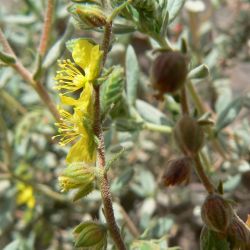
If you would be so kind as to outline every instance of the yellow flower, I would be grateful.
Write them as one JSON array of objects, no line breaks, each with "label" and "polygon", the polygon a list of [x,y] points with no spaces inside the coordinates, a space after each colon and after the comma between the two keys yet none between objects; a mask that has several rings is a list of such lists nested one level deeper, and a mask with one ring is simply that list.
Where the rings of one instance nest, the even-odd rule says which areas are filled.
[{"label": "yellow flower", "polygon": [[86,78],[82,72],[78,69],[76,64],[72,62],[68,59],[69,60],[58,60],[58,64],[61,69],[60,71],[57,71],[57,76],[56,74],[55,80],[57,81],[56,84],[55,89],[67,91],[66,93],[73,92],[83,87],[86,81]]},{"label": "yellow flower", "polygon": [[66,159],[67,163],[80,162],[91,163],[95,162],[96,156],[96,144],[94,139],[94,135],[92,129],[93,124],[92,123],[92,116],[93,112],[87,113],[92,106],[87,103],[82,102],[77,108],[74,108],[74,113],[72,114],[65,110],[59,107],[59,112],[61,116],[61,121],[55,124],[60,128],[58,130],[60,134],[60,145],[64,146],[65,145],[71,142],[76,142],[71,148],[68,154]]},{"label": "yellow flower", "polygon": [[57,72],[55,79],[57,81],[55,89],[66,91],[66,93],[70,93],[85,87],[86,82],[89,81],[91,82],[97,78],[99,74],[100,70],[100,65],[102,58],[103,52],[99,49],[99,45],[95,45],[86,40],[80,39],[74,41],[72,45],[72,55],[74,62],[68,59],[66,60],[58,61],[58,64],[61,70]]},{"label": "yellow flower", "polygon": [[[72,55],[74,62],[69,60],[59,61],[59,65],[61,69],[57,74],[55,78],[57,81],[55,88],[61,91],[60,96],[61,103],[64,105],[68,105],[73,107],[73,114],[60,107],[58,109],[61,116],[61,121],[55,124],[60,128],[58,130],[60,134],[60,144],[65,145],[72,142],[74,143],[69,152],[66,159],[67,163],[79,162],[94,163],[96,159],[96,145],[93,130],[94,109],[93,82],[99,75],[100,71],[100,65],[102,58],[103,52],[99,49],[99,45],[95,45],[88,41],[83,39],[79,39],[71,42]],[[81,90],[80,96],[78,92],[79,99],[72,96],[65,95],[78,90]]]},{"label": "yellow flower", "polygon": [[73,46],[72,56],[76,64],[80,66],[84,71],[86,77],[88,81],[92,81],[98,77],[100,70],[100,66],[103,54],[103,52],[99,50],[99,45],[94,45],[88,41],[86,40],[80,39],[76,41],[75,42]]},{"label": "yellow flower", "polygon": [[26,185],[23,183],[19,183],[17,186],[18,192],[19,190],[16,200],[18,205],[23,205],[23,204],[27,205],[27,207],[31,209],[34,208],[35,204],[35,200],[33,188],[30,186]]}]

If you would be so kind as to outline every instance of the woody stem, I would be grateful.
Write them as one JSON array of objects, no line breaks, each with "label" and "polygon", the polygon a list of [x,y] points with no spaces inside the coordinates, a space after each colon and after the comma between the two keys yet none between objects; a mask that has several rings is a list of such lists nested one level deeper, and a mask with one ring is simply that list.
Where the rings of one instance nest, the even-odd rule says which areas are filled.
[{"label": "woody stem", "polygon": [[[126,248],[119,229],[114,216],[111,193],[110,192],[110,186],[107,174],[105,171],[104,174],[100,179],[100,189],[104,208],[104,212],[110,233],[111,236],[118,250],[126,250]],[[94,130],[95,134],[98,138],[97,158],[98,164],[100,168],[104,169],[106,164],[104,138],[101,121],[100,98],[100,86],[95,86],[95,111]],[[109,48],[111,35],[112,31],[112,22],[106,24],[104,32],[104,35],[102,47],[104,53],[103,56],[103,66],[106,60]]]}]

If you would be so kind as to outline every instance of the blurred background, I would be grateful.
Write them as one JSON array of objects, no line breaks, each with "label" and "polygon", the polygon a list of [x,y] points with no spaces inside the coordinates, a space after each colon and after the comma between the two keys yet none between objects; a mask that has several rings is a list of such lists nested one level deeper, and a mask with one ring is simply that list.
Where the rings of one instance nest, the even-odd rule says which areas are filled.
[{"label": "blurred background", "polygon": [[[65,158],[68,148],[63,148],[50,138],[57,133],[53,118],[44,106],[36,92],[13,69],[0,62],[0,245],[0,249],[9,250],[56,250],[68,250],[73,249],[72,229],[83,220],[102,219],[100,193],[96,191],[78,203],[71,203],[70,194],[64,194],[60,192],[57,180],[58,175],[65,167]],[[250,101],[243,103],[241,97],[250,95],[250,0],[224,0],[191,1],[187,0],[180,14],[168,28],[168,38],[173,43],[178,43],[181,37],[186,37],[189,44],[190,65],[204,62],[210,69],[210,76],[202,81],[195,81],[195,85],[199,91],[206,106],[214,115],[215,119],[228,107],[232,108],[225,118],[229,118],[229,123],[224,126],[220,139],[226,153],[224,158],[213,151],[211,145],[204,149],[212,163],[208,171],[215,184],[223,180],[226,197],[235,201],[235,207],[240,217],[245,221],[250,210],[250,117],[249,113]],[[107,150],[107,158],[111,154],[109,148],[113,145],[120,143],[128,148],[122,158],[117,161],[110,175],[115,211],[118,222],[126,234],[126,242],[132,242],[133,237],[139,233],[146,239],[159,239],[171,247],[178,246],[183,250],[199,249],[199,237],[202,226],[200,215],[200,207],[206,196],[206,192],[193,172],[188,184],[177,187],[165,188],[160,181],[169,160],[180,154],[174,145],[172,135],[134,128],[123,132],[116,123],[105,135]],[[70,53],[66,51],[65,42],[74,37],[91,37],[97,41],[101,42],[101,33],[81,30],[72,26],[67,9],[70,1],[64,0],[57,1],[49,48],[42,62],[42,72],[37,72],[39,61],[37,50],[40,40],[46,1],[24,0],[0,0],[0,26],[17,56],[22,62],[39,80],[48,91],[55,103],[58,103],[58,96],[53,89],[57,58],[70,58]],[[177,119],[180,113],[178,98],[167,96],[165,102],[160,103],[154,98],[149,76],[152,59],[151,51],[153,43],[146,35],[136,32],[116,35],[107,65],[125,65],[126,49],[130,43],[136,51],[140,72],[137,107],[140,115],[150,122],[168,124]],[[130,228],[128,214],[135,225],[137,229]]]}]

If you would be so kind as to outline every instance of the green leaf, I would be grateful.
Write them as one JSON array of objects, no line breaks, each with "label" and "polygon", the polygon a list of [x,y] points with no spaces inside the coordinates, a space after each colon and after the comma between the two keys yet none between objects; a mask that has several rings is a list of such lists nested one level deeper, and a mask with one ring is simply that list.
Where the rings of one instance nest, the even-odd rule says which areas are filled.
[{"label": "green leaf", "polygon": [[128,168],[117,178],[112,182],[112,184],[111,188],[112,192],[118,193],[120,194],[126,185],[128,185],[132,178],[133,178],[134,174],[134,169],[132,168]]},{"label": "green leaf", "polygon": [[146,102],[141,100],[137,100],[136,103],[136,108],[138,112],[145,121],[150,122],[154,124],[163,125],[168,125],[172,124],[170,122],[164,114],[153,106]]},{"label": "green leaf", "polygon": [[240,112],[243,107],[250,108],[250,97],[248,96],[242,96],[244,97],[240,97],[234,100],[226,106],[226,108],[220,112],[217,120],[215,128],[216,128],[216,132],[220,131],[221,130],[230,124],[236,119]]},{"label": "green leaf", "polygon": [[74,195],[73,200],[73,202],[75,202],[91,193],[94,189],[94,183],[90,183],[88,182],[84,184],[84,186],[79,189],[78,190]]},{"label": "green leaf", "polygon": [[143,240],[136,240],[132,243],[131,250],[167,250],[180,250],[180,248],[178,247],[174,247],[168,248],[167,245],[167,241],[166,236],[163,237],[159,239]]},{"label": "green leaf", "polygon": [[200,239],[200,249],[203,250],[230,250],[229,244],[225,238],[223,238],[217,234],[217,233],[210,230],[206,227],[204,226],[201,232]]},{"label": "green leaf", "polygon": [[129,132],[131,132],[140,131],[138,130],[142,129],[143,124],[142,122],[138,122],[133,119],[129,118],[119,118],[118,120],[117,118],[115,125],[116,123],[116,127],[118,131]]},{"label": "green leaf", "polygon": [[197,67],[193,69],[189,72],[188,77],[190,79],[201,79],[205,78],[209,75],[209,71],[208,67],[204,64],[203,64],[201,65],[200,65]]},{"label": "green leaf", "polygon": [[139,80],[139,66],[138,62],[137,57],[134,50],[132,46],[129,45],[126,54],[126,69],[127,89],[127,93],[128,101],[129,105],[134,105],[137,95],[137,91]]},{"label": "green leaf", "polygon": [[124,90],[125,83],[124,74],[123,68],[119,66],[116,66],[110,74],[108,78],[102,85],[101,99],[102,113],[107,115],[107,113],[111,113],[110,114],[113,119],[121,116],[123,117],[125,116],[123,115],[128,113],[127,103],[126,102]]},{"label": "green leaf", "polygon": [[1,51],[0,52],[0,61],[2,61],[4,63],[9,65],[10,64],[14,64],[16,61],[14,57],[8,54]]},{"label": "green leaf", "polygon": [[170,23],[175,19],[182,8],[185,2],[185,0],[168,0],[167,3],[167,9],[169,13],[169,18],[168,23]]}]

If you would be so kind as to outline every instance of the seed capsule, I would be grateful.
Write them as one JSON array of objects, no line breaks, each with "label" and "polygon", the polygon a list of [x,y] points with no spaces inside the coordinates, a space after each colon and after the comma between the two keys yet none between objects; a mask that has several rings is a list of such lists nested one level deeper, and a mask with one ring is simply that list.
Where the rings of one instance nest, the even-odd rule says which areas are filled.
[{"label": "seed capsule", "polygon": [[174,134],[176,142],[184,154],[190,155],[194,155],[198,153],[198,151],[202,148],[204,140],[204,134],[202,129],[199,125],[197,121],[193,118],[186,115],[184,115],[176,124],[175,128],[174,129]]},{"label": "seed capsule", "polygon": [[187,59],[185,55],[180,52],[176,51],[166,51],[168,52],[163,52],[154,60],[151,71],[151,80],[154,89],[158,91],[157,97],[162,98],[165,93],[174,93],[182,87],[185,82],[187,75],[188,71],[187,66]]},{"label": "seed capsule", "polygon": [[201,216],[203,220],[207,227],[216,232],[225,233],[227,230],[232,221],[233,215],[233,210],[230,204],[226,201],[220,195],[216,194],[210,194],[206,199],[203,205],[202,206],[201,212]]},{"label": "seed capsule", "polygon": [[169,161],[168,164],[166,171],[163,176],[162,181],[165,186],[178,185],[185,182],[188,182],[190,175],[192,166],[192,162],[191,158],[190,158],[186,156],[173,160]]},{"label": "seed capsule", "polygon": [[83,247],[89,249],[89,248],[98,249],[106,249],[107,241],[107,228],[106,226],[99,223],[94,222],[90,221],[91,222],[84,222],[80,224],[74,229],[74,232],[76,239],[75,247]]},{"label": "seed capsule", "polygon": [[[246,224],[236,215],[234,215],[231,223],[229,226],[228,230],[228,234],[229,240],[234,247],[236,248],[249,249],[250,247],[250,230]],[[249,248],[244,248],[247,247]]]}]

